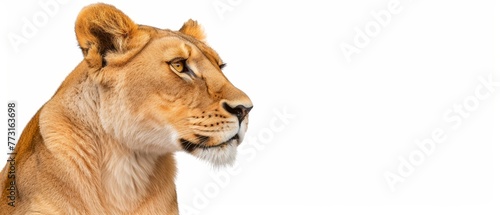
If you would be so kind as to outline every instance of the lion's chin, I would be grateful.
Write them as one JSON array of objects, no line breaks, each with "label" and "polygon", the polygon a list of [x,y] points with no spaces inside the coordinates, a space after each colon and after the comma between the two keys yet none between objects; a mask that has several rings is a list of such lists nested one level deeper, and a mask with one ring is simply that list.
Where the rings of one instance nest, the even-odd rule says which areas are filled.
[{"label": "lion's chin", "polygon": [[203,148],[198,148],[192,151],[191,154],[200,159],[207,161],[212,164],[215,168],[224,167],[233,165],[236,159],[237,149],[239,143],[237,139],[232,139],[215,147]]}]

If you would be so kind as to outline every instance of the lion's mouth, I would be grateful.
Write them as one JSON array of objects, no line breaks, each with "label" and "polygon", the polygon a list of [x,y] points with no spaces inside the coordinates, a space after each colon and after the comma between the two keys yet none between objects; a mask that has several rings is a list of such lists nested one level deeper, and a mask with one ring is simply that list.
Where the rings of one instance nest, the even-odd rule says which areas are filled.
[{"label": "lion's mouth", "polygon": [[237,134],[232,137],[226,141],[219,144],[207,146],[205,143],[208,139],[208,137],[204,136],[200,136],[198,137],[199,141],[199,143],[195,143],[182,138],[180,140],[182,146],[187,152],[191,152],[195,150],[196,149],[202,149],[221,148],[230,144],[238,144],[239,142],[239,135]]}]

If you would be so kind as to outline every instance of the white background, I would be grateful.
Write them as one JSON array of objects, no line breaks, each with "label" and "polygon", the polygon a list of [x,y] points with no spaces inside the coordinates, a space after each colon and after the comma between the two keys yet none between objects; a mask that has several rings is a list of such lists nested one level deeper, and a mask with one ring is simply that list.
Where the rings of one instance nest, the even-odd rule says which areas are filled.
[{"label": "white background", "polygon": [[[208,42],[228,64],[225,73],[232,82],[250,96],[254,104],[246,140],[241,147],[237,166],[232,169],[213,170],[209,165],[185,153],[178,153],[178,195],[182,214],[232,215],[265,214],[500,214],[500,157],[498,113],[493,110],[498,107],[500,87],[486,99],[480,100],[459,125],[445,120],[445,114],[456,106],[472,100],[477,87],[481,86],[480,78],[488,79],[491,74],[498,81],[500,22],[498,4],[487,0],[463,1],[399,0],[398,14],[392,14],[385,26],[378,24],[380,32],[371,36],[369,42],[348,60],[341,50],[341,44],[354,44],[358,29],[366,33],[365,27],[374,24],[378,20],[370,13],[388,9],[389,0],[299,1],[200,0],[178,1],[143,1],[132,2],[104,1],[115,5],[138,23],[163,28],[178,29],[189,17],[197,20],[205,27]],[[93,1],[61,2],[54,14],[48,14],[39,3],[50,0],[6,2],[0,4],[1,103],[5,122],[7,101],[16,101],[18,105],[18,128],[19,132],[40,107],[50,98],[64,78],[83,59],[74,35],[73,26],[79,10]],[[446,138],[430,155],[422,158],[421,163],[392,190],[384,176],[388,171],[397,174],[401,161],[421,152],[415,142],[432,137],[432,131],[442,129]],[[22,36],[22,26],[44,12],[47,19],[40,18],[36,32],[15,48],[9,38],[13,35]],[[7,145],[5,141],[0,144],[0,164],[6,161]],[[0,122],[1,139],[6,141],[7,125]],[[224,5],[230,10],[218,12],[213,5]],[[291,117],[284,121],[279,118],[284,112]]]}]

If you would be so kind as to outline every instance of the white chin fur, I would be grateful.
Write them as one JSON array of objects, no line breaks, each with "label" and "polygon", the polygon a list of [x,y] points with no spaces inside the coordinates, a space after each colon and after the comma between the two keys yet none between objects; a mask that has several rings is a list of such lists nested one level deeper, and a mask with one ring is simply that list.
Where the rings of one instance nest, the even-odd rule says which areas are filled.
[{"label": "white chin fur", "polygon": [[200,159],[207,161],[212,164],[215,168],[222,167],[231,166],[234,162],[236,158],[237,150],[237,146],[236,141],[234,141],[222,147],[216,147],[201,149],[202,148],[195,149],[192,153],[194,156]]}]

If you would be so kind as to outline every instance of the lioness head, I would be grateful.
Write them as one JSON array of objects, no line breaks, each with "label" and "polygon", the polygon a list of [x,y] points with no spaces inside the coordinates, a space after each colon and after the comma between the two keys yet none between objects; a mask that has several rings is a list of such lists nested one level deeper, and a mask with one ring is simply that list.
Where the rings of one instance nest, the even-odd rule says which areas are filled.
[{"label": "lioness head", "polygon": [[231,84],[221,71],[225,64],[214,50],[204,42],[204,33],[196,21],[188,20],[178,32],[136,24],[128,17],[113,6],[102,4],[94,4],[83,9],[77,19],[75,29],[78,42],[82,50],[89,77],[95,84],[99,97],[98,116],[104,132],[131,149],[151,153],[164,153],[182,150],[216,165],[230,164],[235,158],[237,146],[241,143],[247,129],[249,112],[252,108],[252,102],[246,94]]}]

